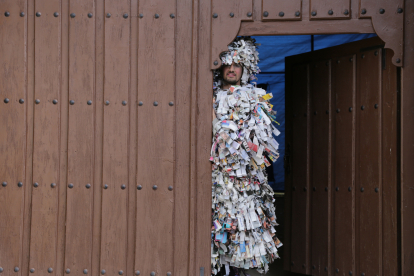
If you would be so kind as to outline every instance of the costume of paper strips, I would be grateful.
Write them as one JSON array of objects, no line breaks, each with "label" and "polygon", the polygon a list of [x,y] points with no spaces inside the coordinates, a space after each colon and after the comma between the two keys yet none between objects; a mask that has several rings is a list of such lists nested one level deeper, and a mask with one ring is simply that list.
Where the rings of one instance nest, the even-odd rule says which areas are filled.
[{"label": "costume of paper strips", "polygon": [[[272,106],[269,102],[273,95],[250,84],[239,86],[233,86],[228,90],[223,90],[216,84],[214,95],[214,110],[216,117],[213,122],[213,137],[210,161],[212,161],[212,222],[211,262],[213,275],[217,274],[221,269],[228,275],[230,266],[245,269],[251,269],[256,268],[259,273],[264,273],[268,272],[268,266],[275,258],[279,258],[277,249],[283,245],[276,236],[276,220],[273,193],[272,189],[268,184],[265,168],[278,159],[278,144],[274,137],[281,134],[271,122],[276,122],[276,112],[272,111]],[[244,73],[253,74],[257,72],[258,53],[255,49],[254,39],[242,38],[228,46],[230,51],[221,56],[227,65],[232,60],[243,65]],[[249,54],[247,58],[243,53]]]}]

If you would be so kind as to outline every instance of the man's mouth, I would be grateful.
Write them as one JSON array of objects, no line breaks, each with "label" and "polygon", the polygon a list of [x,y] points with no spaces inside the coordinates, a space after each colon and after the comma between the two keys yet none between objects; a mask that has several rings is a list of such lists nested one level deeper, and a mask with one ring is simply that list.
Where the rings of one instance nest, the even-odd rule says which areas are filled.
[{"label": "man's mouth", "polygon": [[235,74],[230,74],[232,73],[226,75],[229,77],[235,77]]}]

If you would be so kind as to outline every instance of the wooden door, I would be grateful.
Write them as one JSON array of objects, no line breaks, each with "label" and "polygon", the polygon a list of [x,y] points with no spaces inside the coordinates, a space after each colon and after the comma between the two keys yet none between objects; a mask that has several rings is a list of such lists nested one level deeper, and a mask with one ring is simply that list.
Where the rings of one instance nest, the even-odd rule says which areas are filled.
[{"label": "wooden door", "polygon": [[398,170],[399,90],[399,71],[391,62],[392,53],[384,48],[380,39],[374,38],[286,58],[286,140],[288,147],[286,197],[286,216],[284,269],[303,274],[323,275],[399,275],[398,267],[400,248],[398,234],[400,219],[398,200],[399,182]]},{"label": "wooden door", "polygon": [[[414,156],[412,118],[413,45],[412,0],[377,1],[357,0],[326,1],[212,0],[112,0],[1,0],[0,5],[0,271],[5,275],[152,275],[209,275],[210,269],[211,166],[208,159],[211,140],[211,102],[212,69],[220,66],[218,55],[236,35],[278,35],[357,33],[377,33],[395,53],[392,62],[402,67],[402,114],[405,114],[401,129],[401,164],[395,165],[395,140],[381,139],[381,150],[386,142],[393,144],[392,151],[381,152],[381,175],[395,175],[395,170],[404,171],[400,193],[402,213],[400,233],[401,241],[385,238],[380,247],[383,267],[394,265],[395,245],[401,253],[401,271],[409,276],[413,270],[412,221],[414,191],[411,186],[414,173],[410,168]],[[294,205],[297,210],[295,221],[305,221],[294,229],[305,234],[295,240],[303,250],[294,255],[306,261],[305,270],[310,271],[310,249],[311,200],[308,192],[304,201]],[[400,218],[388,215],[395,206],[395,194],[384,190],[389,187],[382,184],[381,223],[399,227]],[[381,90],[395,78],[395,68],[385,66],[380,77],[389,76],[388,82],[383,81]],[[385,129],[387,119],[381,112],[381,131]],[[297,69],[302,74],[311,74],[310,69],[306,66]],[[310,173],[294,181],[311,181]],[[312,163],[308,160],[298,166],[305,170]],[[298,104],[307,109],[309,101],[305,98]],[[302,120],[307,132],[311,130],[310,122]],[[315,77],[322,79],[327,76],[315,71]],[[311,150],[310,144],[301,145],[306,152]],[[319,175],[321,181],[332,176]],[[331,196],[324,204],[333,204]],[[326,132],[326,124],[318,130]],[[385,162],[391,162],[387,172]],[[352,208],[364,206],[352,203]],[[380,235],[388,233],[384,227]],[[382,91],[381,102],[386,102]]]},{"label": "wooden door", "polygon": [[191,27],[192,1],[136,0],[103,1],[99,0],[4,0],[0,4],[0,275],[170,275],[188,275],[194,252],[194,237],[190,217],[191,186],[195,184],[193,163],[195,147],[190,141],[194,120],[192,66],[193,31]]}]

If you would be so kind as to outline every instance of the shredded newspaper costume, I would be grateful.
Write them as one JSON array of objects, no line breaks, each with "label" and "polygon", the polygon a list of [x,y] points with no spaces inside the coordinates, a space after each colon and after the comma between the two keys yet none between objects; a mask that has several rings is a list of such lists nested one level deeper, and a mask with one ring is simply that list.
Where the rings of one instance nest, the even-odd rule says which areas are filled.
[{"label": "shredded newspaper costume", "polygon": [[267,94],[264,90],[247,83],[248,79],[252,79],[259,70],[257,66],[258,54],[253,39],[241,37],[235,40],[229,47],[229,52],[224,53],[221,57],[223,64],[241,63],[243,65],[242,86],[233,86],[228,90],[223,90],[219,87],[220,71],[216,71],[214,95],[214,110],[216,117],[213,122],[213,140],[210,159],[213,163],[212,168],[212,231],[211,256],[212,274],[216,275],[224,266],[225,275],[229,275],[230,266],[243,269],[256,269],[260,273],[266,273],[268,269],[268,264],[279,258],[277,250],[282,244],[276,236],[275,226],[277,226],[275,212],[273,190],[268,184],[265,167],[270,165],[270,161],[275,162],[279,156],[278,151],[278,144],[273,135],[277,136],[281,134],[271,122],[276,122],[275,114],[269,101],[272,97],[271,93]]}]

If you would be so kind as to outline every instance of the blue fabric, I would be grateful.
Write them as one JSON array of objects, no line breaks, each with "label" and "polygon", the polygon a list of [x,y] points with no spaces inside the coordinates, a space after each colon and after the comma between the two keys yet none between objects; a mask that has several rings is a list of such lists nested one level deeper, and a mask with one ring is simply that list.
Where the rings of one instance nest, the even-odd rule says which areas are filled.
[{"label": "blue fabric", "polygon": [[[260,61],[259,66],[261,73],[257,75],[257,84],[266,84],[268,92],[273,93],[273,98],[270,102],[274,105],[273,109],[277,111],[277,120],[280,124],[277,128],[282,132],[276,139],[280,145],[279,146],[280,158],[272,165],[275,179],[276,180],[269,183],[275,191],[284,191],[284,164],[285,138],[285,57],[312,51],[312,35],[296,35],[294,36],[260,36],[254,37],[257,43],[261,44],[258,48]],[[317,50],[372,37],[377,35],[373,34],[340,34],[336,35],[314,35],[314,50]]]}]

